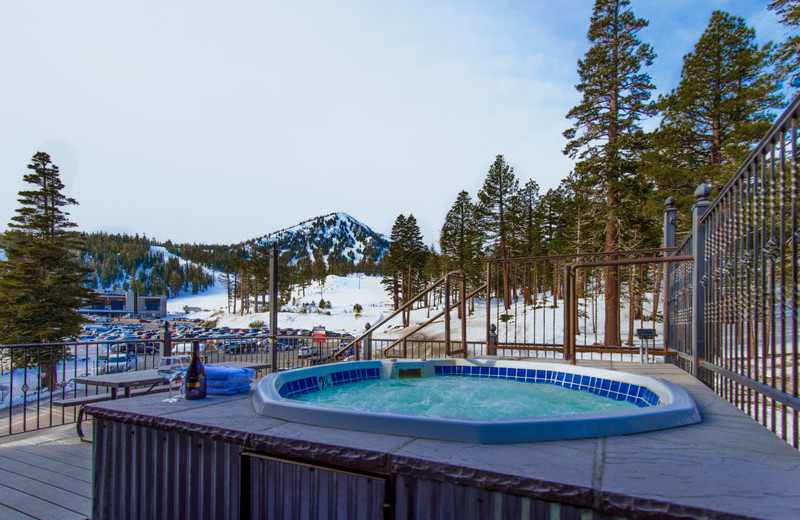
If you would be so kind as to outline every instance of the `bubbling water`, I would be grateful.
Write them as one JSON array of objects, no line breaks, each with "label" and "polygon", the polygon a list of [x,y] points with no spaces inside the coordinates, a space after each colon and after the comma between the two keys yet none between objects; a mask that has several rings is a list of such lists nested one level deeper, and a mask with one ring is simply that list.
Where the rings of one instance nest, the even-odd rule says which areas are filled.
[{"label": "bubbling water", "polygon": [[600,396],[587,391],[575,390],[552,384],[519,382],[500,379],[483,379],[471,377],[447,377],[439,376],[416,379],[384,379],[370,380],[329,387],[320,391],[308,393],[294,398],[300,401],[366,411],[422,415],[451,418],[484,420],[491,419],[508,419],[538,416],[567,415],[638,408],[635,404]]}]

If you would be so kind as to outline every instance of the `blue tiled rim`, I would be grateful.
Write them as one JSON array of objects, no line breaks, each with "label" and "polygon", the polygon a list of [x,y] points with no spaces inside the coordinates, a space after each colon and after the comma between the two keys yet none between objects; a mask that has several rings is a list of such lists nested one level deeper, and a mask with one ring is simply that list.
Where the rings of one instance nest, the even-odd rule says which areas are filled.
[{"label": "blue tiled rim", "polygon": [[376,379],[380,379],[380,370],[377,368],[357,368],[359,369],[344,370],[324,375],[315,375],[283,383],[277,391],[281,397],[292,398],[308,393],[320,390],[329,385],[335,386],[365,380]]},{"label": "blue tiled rim", "polygon": [[[628,401],[640,407],[654,406],[659,404],[659,396],[644,386],[597,377],[552,370],[530,369],[505,367],[458,365],[434,365],[435,376],[456,376],[514,380],[519,382],[552,384],[576,390],[588,391],[598,395],[620,401]],[[277,391],[281,397],[292,398],[320,390],[330,385],[336,386],[364,380],[380,379],[380,372],[379,368],[359,368],[338,371],[323,375],[314,375],[283,383]]]},{"label": "blue tiled rim", "polygon": [[645,386],[585,375],[549,370],[486,366],[452,365],[434,365],[435,374],[441,376],[456,376],[514,380],[519,382],[552,384],[572,389],[588,391],[598,395],[620,401],[628,401],[640,407],[654,406],[659,404],[659,396]]}]

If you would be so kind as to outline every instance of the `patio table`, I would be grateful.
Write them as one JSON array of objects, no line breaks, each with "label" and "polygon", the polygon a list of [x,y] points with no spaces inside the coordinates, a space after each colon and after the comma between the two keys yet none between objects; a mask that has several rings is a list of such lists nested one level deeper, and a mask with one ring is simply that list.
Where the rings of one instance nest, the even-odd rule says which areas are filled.
[{"label": "patio table", "polygon": [[[160,385],[169,382],[158,374],[156,369],[148,369],[150,370],[133,371],[108,374],[83,376],[74,378],[75,383],[110,388],[112,400],[117,399],[119,389],[123,389],[124,397],[127,398],[131,396],[131,390],[135,388]],[[225,362],[223,366],[230,366],[240,368],[250,368],[256,370],[268,369],[270,365],[266,363],[244,362]]]}]

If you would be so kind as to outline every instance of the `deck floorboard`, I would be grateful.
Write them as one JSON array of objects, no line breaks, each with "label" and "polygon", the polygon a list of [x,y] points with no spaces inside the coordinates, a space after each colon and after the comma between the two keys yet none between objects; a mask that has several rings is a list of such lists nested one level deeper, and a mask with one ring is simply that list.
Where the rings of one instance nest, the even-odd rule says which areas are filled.
[{"label": "deck floorboard", "polygon": [[85,520],[91,517],[91,462],[92,448],[90,444],[80,442],[72,424],[42,431],[38,434],[17,439],[6,437],[0,445],[0,519],[30,519]]}]

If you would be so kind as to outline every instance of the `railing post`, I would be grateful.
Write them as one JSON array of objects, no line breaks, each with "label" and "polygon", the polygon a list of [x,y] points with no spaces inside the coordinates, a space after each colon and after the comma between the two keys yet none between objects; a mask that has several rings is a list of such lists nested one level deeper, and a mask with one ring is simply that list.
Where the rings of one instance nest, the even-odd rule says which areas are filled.
[{"label": "railing post", "polygon": [[572,310],[572,302],[573,296],[572,292],[571,267],[569,264],[564,267],[565,274],[564,278],[565,282],[564,319],[564,336],[563,340],[564,344],[563,349],[564,360],[572,362],[571,355],[572,350],[571,345],[574,340],[572,324],[573,313]]},{"label": "railing post", "polygon": [[[372,333],[368,333],[364,339],[364,360],[371,360],[372,356],[371,343]],[[371,327],[370,323],[366,323],[365,330],[368,331]]]},{"label": "railing post", "polygon": [[[675,205],[676,201],[673,197],[668,197],[665,201],[663,229],[663,247],[668,248],[674,248],[676,245],[676,209]],[[663,331],[665,348],[669,348],[670,337],[669,333],[670,327],[669,286],[670,280],[674,267],[671,263],[666,263],[664,267],[663,284],[663,294],[664,324]],[[664,256],[668,256],[676,253],[664,251]]]},{"label": "railing post", "polygon": [[277,339],[278,317],[278,255],[277,244],[273,243],[270,252],[270,263],[269,270],[270,274],[269,281],[269,292],[270,316],[269,320],[270,340],[270,371],[274,373],[278,371]]},{"label": "railing post", "polygon": [[164,329],[162,346],[161,351],[161,357],[170,356],[172,348],[172,335],[169,322],[165,320],[164,325]]},{"label": "railing post", "polygon": [[451,349],[450,346],[450,334],[451,330],[450,313],[450,276],[448,272],[445,278],[444,301],[444,319],[445,351],[449,357]]},{"label": "railing post", "polygon": [[462,358],[467,358],[467,315],[466,294],[467,296],[466,287],[466,275],[462,270],[461,275],[460,286],[461,308],[461,342]]},{"label": "railing post", "polygon": [[691,331],[692,343],[692,375],[700,380],[699,360],[705,358],[706,352],[705,323],[705,298],[703,280],[706,275],[706,268],[705,247],[706,231],[705,224],[700,221],[710,205],[709,197],[712,191],[708,184],[702,183],[695,191],[696,204],[692,207],[692,235],[694,263],[692,277],[692,327]]},{"label": "railing post", "polygon": [[486,297],[485,301],[486,309],[486,337],[487,355],[493,355],[497,351],[493,352],[489,347],[497,344],[497,334],[492,335],[491,324],[491,262],[487,261],[486,282]]}]

